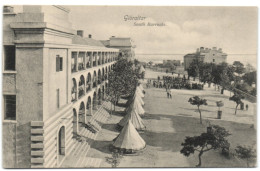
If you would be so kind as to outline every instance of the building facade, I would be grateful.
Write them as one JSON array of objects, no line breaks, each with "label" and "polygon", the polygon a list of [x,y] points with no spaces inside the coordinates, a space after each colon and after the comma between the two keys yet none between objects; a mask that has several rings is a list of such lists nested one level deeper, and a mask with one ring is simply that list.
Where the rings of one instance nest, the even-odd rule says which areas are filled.
[{"label": "building facade", "polygon": [[[84,125],[90,122],[95,125],[95,116],[102,105],[104,101],[105,91],[107,84],[107,77],[118,57],[119,49],[107,48],[99,41],[89,38],[84,38],[83,34],[77,33],[72,29],[69,20],[69,9],[61,6],[23,6],[21,13],[16,13],[13,7],[4,7],[3,23],[3,112],[2,120],[3,136],[3,168],[45,168],[60,167],[71,153],[74,148],[78,144],[77,140],[78,134],[91,135]],[[86,141],[82,148],[88,145]]]},{"label": "building facade", "polygon": [[135,47],[134,42],[131,38],[127,37],[119,37],[112,36],[109,40],[105,40],[101,42],[107,47],[110,48],[115,48],[120,50],[119,52],[119,56],[123,57],[127,57],[133,59],[135,58],[135,50],[134,50],[136,46]]},{"label": "building facade", "polygon": [[184,69],[186,70],[188,69],[191,62],[195,59],[202,61],[206,63],[213,63],[218,64],[224,62],[226,62],[227,58],[227,54],[222,52],[222,50],[221,48],[217,49],[216,47],[211,48],[213,49],[201,47],[200,48],[199,47],[195,53],[186,54],[184,57]]}]

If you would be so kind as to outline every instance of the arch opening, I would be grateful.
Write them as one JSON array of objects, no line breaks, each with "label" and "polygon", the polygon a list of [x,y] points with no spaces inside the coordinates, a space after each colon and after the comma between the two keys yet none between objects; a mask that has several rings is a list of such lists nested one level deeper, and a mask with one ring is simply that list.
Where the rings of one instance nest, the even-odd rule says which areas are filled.
[{"label": "arch opening", "polygon": [[78,92],[78,98],[80,98],[85,95],[85,89],[84,91],[85,87],[85,80],[83,75],[81,75],[80,78]]},{"label": "arch opening", "polygon": [[72,79],[72,83],[73,87],[72,85],[71,96],[71,102],[73,102],[77,100],[77,84],[75,78]]}]

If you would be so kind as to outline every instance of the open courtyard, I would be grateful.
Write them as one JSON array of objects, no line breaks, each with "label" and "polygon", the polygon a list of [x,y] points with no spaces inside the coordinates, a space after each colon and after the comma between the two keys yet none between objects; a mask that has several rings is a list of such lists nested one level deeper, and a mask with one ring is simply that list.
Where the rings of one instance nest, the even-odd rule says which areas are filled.
[{"label": "open courtyard", "polygon": [[[229,100],[229,93],[220,94],[220,91],[216,91],[215,88],[204,86],[204,90],[199,90],[173,89],[172,99],[167,98],[166,90],[162,88],[146,88],[145,84],[146,80],[144,80],[145,95],[144,99],[145,105],[145,116],[142,118],[146,126],[146,130],[140,133],[147,145],[145,149],[137,154],[127,155],[123,156],[118,167],[195,167],[198,162],[198,152],[193,155],[186,157],[180,153],[182,147],[181,144],[184,140],[186,136],[194,136],[199,135],[204,132],[209,124],[215,124],[224,127],[232,134],[228,138],[231,145],[231,151],[238,145],[256,146],[256,104],[243,100],[249,107],[248,111],[244,110],[238,110],[235,116],[235,103]],[[88,155],[90,157],[102,159],[100,167],[112,167],[105,159],[111,158],[111,154],[110,147],[113,142],[112,140],[120,133],[116,128],[116,124],[123,118],[124,114],[123,112],[124,108],[117,106],[116,112],[112,114],[95,141],[92,145]],[[228,157],[223,156],[219,150],[213,151],[213,150],[203,154],[202,159],[202,167],[246,167],[246,162],[232,156]],[[191,105],[188,101],[189,98],[197,95],[207,100],[208,105],[201,107],[203,122],[202,126],[199,121],[199,113],[196,106]],[[222,100],[224,104],[221,110],[223,111],[221,119],[217,119],[217,110],[216,101]],[[157,78],[159,73],[146,69],[146,77],[151,78]],[[120,103],[126,103],[123,99]],[[252,168],[255,163],[251,163]],[[165,74],[160,73],[161,76]]]}]

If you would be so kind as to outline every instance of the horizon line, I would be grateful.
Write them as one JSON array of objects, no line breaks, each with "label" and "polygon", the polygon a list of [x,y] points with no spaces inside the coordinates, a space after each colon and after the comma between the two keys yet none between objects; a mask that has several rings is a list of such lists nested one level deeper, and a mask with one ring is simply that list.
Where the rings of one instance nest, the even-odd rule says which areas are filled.
[{"label": "horizon line", "polygon": [[[166,54],[167,53],[163,54],[164,53],[160,54],[156,54],[142,53],[137,53],[134,55],[185,55],[189,53],[183,54],[175,53],[177,54],[172,53]],[[229,55],[258,55],[256,54],[226,54]]]}]

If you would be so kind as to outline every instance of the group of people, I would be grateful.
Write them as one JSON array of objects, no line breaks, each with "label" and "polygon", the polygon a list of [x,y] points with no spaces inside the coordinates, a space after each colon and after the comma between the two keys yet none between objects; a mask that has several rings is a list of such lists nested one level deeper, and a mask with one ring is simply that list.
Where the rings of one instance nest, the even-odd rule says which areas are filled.
[{"label": "group of people", "polygon": [[149,88],[153,85],[153,87],[158,88],[176,89],[183,89],[181,88],[190,89],[194,89],[203,90],[204,86],[203,84],[194,83],[190,83],[188,79],[186,79],[185,74],[182,78],[178,76],[179,77],[169,76],[163,76],[161,80],[160,76],[158,76],[157,80],[153,80],[149,79],[147,81],[146,87]]}]

